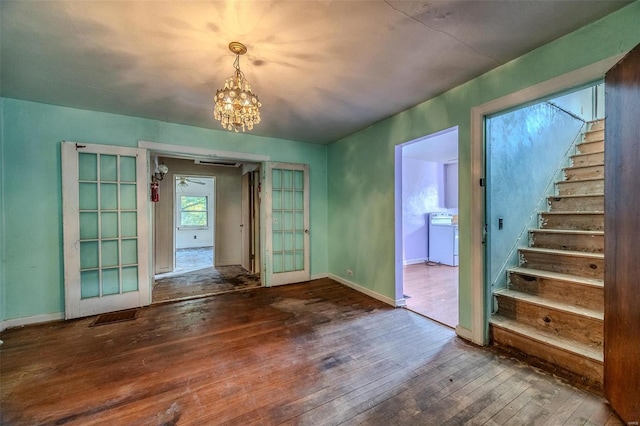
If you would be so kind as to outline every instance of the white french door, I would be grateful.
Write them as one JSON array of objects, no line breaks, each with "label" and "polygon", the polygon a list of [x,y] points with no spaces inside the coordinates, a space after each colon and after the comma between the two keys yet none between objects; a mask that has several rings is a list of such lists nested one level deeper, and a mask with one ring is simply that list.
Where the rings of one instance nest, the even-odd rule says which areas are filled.
[{"label": "white french door", "polygon": [[274,163],[267,163],[265,185],[267,193],[265,199],[266,221],[266,285],[277,285],[307,281],[310,279],[309,244],[309,166],[302,164]]},{"label": "white french door", "polygon": [[65,317],[69,319],[142,306],[149,304],[150,284],[148,261],[147,193],[146,149],[62,142],[62,173],[65,297]]}]

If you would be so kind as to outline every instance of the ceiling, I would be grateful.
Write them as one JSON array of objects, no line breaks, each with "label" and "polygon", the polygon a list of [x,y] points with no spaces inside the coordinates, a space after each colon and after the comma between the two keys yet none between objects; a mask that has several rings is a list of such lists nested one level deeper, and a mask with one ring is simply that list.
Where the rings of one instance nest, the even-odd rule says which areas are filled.
[{"label": "ceiling", "polygon": [[334,1],[330,0],[288,1],[267,0],[259,1],[1,1],[1,96],[154,119],[221,130],[220,124],[212,118],[212,96],[231,74],[234,57],[227,47],[230,41],[244,42],[249,50],[239,64],[262,103],[262,122],[253,129],[252,134],[321,144],[332,142],[424,101],[627,5],[630,1],[499,0],[451,1]]}]

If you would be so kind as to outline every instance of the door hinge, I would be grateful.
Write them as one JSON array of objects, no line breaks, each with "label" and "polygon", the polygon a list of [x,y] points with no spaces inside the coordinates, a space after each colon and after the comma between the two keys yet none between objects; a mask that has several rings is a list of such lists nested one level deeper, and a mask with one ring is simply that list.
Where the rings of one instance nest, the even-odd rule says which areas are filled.
[{"label": "door hinge", "polygon": [[486,186],[486,182],[485,178],[480,178],[479,180],[479,184],[481,187],[485,187]]}]

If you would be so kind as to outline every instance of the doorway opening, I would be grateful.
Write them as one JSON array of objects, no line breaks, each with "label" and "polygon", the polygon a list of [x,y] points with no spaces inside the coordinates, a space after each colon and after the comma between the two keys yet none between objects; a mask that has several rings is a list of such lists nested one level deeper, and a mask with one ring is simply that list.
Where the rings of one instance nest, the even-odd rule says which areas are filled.
[{"label": "doorway opening", "polygon": [[[562,190],[559,183],[566,179],[576,183],[587,180],[595,187],[603,176],[598,159],[604,155],[599,145],[594,144],[586,158],[572,157],[581,152],[575,145],[581,142],[589,123],[604,119],[604,83],[598,83],[560,93],[541,100],[511,108],[486,116],[485,124],[486,188],[485,186],[486,231],[485,278],[493,293],[510,287],[509,279],[513,269],[533,262],[520,250],[528,247],[569,249],[573,245],[562,239],[569,237],[563,232],[575,231],[586,232],[587,224],[554,223],[547,225],[548,218],[540,215],[544,212],[568,215],[570,208],[553,206],[549,196],[568,195],[579,201],[591,189],[579,187]],[[492,314],[496,309],[496,300],[492,296],[490,310]],[[585,170],[571,171],[570,166],[585,167]],[[581,247],[579,251],[586,252],[594,247]],[[551,256],[552,264],[559,261]],[[540,265],[539,269],[546,269],[547,265]]]},{"label": "doorway opening", "polygon": [[174,246],[175,265],[173,273],[183,273],[208,268],[214,266],[215,216],[215,177],[184,175],[175,175],[175,191]]},{"label": "doorway opening", "polygon": [[162,156],[157,161],[168,169],[159,185],[159,200],[154,205],[153,218],[154,248],[153,253],[155,278],[152,293],[152,303],[191,299],[253,288],[261,285],[259,265],[260,237],[260,202],[258,190],[260,164],[236,161],[212,161],[199,158],[181,158]]},{"label": "doorway opening", "polygon": [[458,128],[455,127],[396,146],[396,245],[401,248],[397,264],[396,279],[407,308],[431,319],[453,328],[458,324]]}]

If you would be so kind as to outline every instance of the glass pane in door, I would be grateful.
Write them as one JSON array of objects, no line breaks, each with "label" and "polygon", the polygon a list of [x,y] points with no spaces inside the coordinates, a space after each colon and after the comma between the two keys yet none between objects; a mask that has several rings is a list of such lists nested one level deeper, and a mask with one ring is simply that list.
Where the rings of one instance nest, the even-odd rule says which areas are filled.
[{"label": "glass pane in door", "polygon": [[272,207],[272,261],[274,273],[284,273],[304,270],[304,262],[299,260],[304,259],[304,212],[304,171],[274,168],[271,177],[273,202]]},{"label": "glass pane in door", "polygon": [[79,153],[78,164],[79,194],[80,260],[80,293],[82,299],[97,298],[138,290],[137,219],[136,190],[136,156],[88,153]]}]

